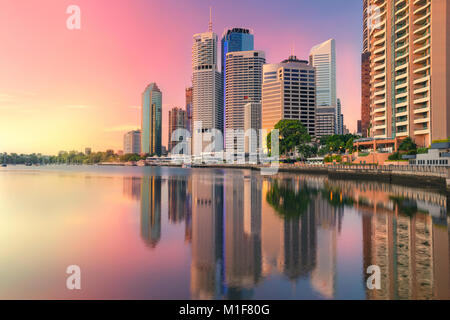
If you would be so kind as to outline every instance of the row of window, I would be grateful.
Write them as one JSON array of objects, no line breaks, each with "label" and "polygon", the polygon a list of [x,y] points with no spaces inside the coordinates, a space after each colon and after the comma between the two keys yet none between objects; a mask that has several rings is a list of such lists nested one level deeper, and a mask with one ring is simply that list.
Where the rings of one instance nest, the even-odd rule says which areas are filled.
[{"label": "row of window", "polygon": [[449,164],[449,160],[447,159],[443,160],[411,160],[411,164],[416,165],[447,165]]}]

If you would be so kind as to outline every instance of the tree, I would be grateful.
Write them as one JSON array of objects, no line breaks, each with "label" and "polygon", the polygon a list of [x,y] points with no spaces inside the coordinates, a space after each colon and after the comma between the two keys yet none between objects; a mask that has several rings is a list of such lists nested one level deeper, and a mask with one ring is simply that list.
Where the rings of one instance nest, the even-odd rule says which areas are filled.
[{"label": "tree", "polygon": [[[281,120],[275,125],[275,129],[279,130],[279,142],[280,154],[286,154],[292,152],[310,142],[311,142],[311,138],[308,133],[307,130],[299,120]],[[271,152],[271,132],[267,137],[267,146]]]},{"label": "tree", "polygon": [[401,142],[399,147],[399,151],[409,152],[410,151],[415,151],[417,150],[417,146],[414,142],[411,137],[407,137]]}]

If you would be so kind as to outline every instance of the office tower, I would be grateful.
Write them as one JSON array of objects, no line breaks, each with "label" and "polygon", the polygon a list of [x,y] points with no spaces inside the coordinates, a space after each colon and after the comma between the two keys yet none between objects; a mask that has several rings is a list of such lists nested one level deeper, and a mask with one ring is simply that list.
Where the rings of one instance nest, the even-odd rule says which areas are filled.
[{"label": "office tower", "polygon": [[191,134],[192,132],[193,124],[192,120],[192,116],[193,110],[192,112],[193,104],[193,88],[191,87],[187,88],[186,88],[185,94],[186,100],[186,107],[187,119],[186,128]]},{"label": "office tower", "polygon": [[369,39],[371,85],[370,108],[371,112],[370,135],[375,138],[395,138],[412,137],[419,146],[429,146],[433,140],[445,139],[450,136],[450,60],[449,48],[450,44],[450,0],[384,1],[378,1],[370,0],[369,5],[370,10]]},{"label": "office tower", "polygon": [[140,154],[141,152],[141,131],[139,130],[134,130],[136,131],[131,131],[126,133],[124,136],[124,143],[123,150],[124,154]]},{"label": "office tower", "polygon": [[278,64],[267,64],[263,66],[262,108],[262,128],[270,132],[280,120],[289,119],[300,120],[307,129],[311,136],[315,136],[315,111],[316,107],[315,78],[315,68],[307,63],[308,61],[298,59],[294,56],[290,56],[288,59]]},{"label": "office tower", "polygon": [[336,88],[336,63],[335,40],[331,39],[312,48],[310,52],[310,64],[316,68],[316,92],[317,90],[316,98],[318,106],[336,106],[337,101]]},{"label": "office tower", "polygon": [[[193,103],[194,139],[193,148],[195,153],[199,150],[203,151],[205,146],[211,143],[203,141],[200,146],[196,146],[197,139],[194,137],[203,133],[210,133],[214,129],[223,131],[223,108],[222,85],[222,78],[217,66],[217,35],[212,32],[212,24],[210,19],[209,31],[204,33],[195,34],[193,38],[192,57],[193,83]],[[195,127],[197,121],[202,123],[200,127]]]},{"label": "office tower", "polygon": [[360,135],[361,137],[362,133],[362,120],[357,120],[357,135]]},{"label": "office tower", "polygon": [[[246,51],[250,51],[254,50],[254,36],[251,30],[241,28],[234,28],[230,29],[226,29],[222,35],[221,44],[221,67],[223,86],[224,104],[226,100],[226,57],[229,52]],[[225,120],[225,113],[224,118]],[[225,128],[225,122],[224,125]]]},{"label": "office tower", "polygon": [[327,136],[331,136],[335,134],[335,128],[337,127],[336,108],[327,106],[318,106],[316,110],[316,125],[315,123],[316,132],[315,134],[316,138],[321,138]]},{"label": "office tower", "polygon": [[142,95],[141,140],[141,152],[145,154],[156,155],[160,156],[162,151],[161,145],[162,143],[162,94],[156,83],[151,83],[146,88]]},{"label": "office tower", "polygon": [[86,147],[85,150],[85,155],[90,155],[92,153],[92,149],[88,147]]},{"label": "office tower", "polygon": [[336,63],[335,40],[331,39],[312,48],[310,52],[310,63],[316,70],[316,99],[318,107],[323,107],[334,108],[335,112],[335,118],[333,130],[336,135],[338,132],[338,123],[339,115],[336,107],[337,103],[336,84]]},{"label": "office tower", "polygon": [[238,141],[242,134],[233,135],[233,130],[244,130],[244,106],[248,103],[258,103],[261,101],[262,71],[265,60],[265,54],[261,51],[243,51],[239,52],[231,52],[226,55],[226,99],[225,103],[226,125],[226,147],[227,151],[232,152],[238,148]]},{"label": "office tower", "polygon": [[363,0],[363,51],[361,57],[361,126],[362,124],[361,131],[363,137],[367,137],[370,123],[370,61],[369,38],[369,4],[370,0]]},{"label": "office tower", "polygon": [[[244,130],[246,134],[244,144],[244,150],[246,154],[251,153],[257,153],[262,146],[260,142],[260,130],[262,127],[261,103],[247,103],[244,107]],[[252,130],[250,135],[247,135],[250,129]]]},{"label": "office tower", "polygon": [[[176,107],[169,111],[168,135],[168,151],[171,152],[173,147],[182,141],[172,141],[172,133],[178,129],[186,129],[187,125],[187,112],[180,108],[176,108]],[[177,139],[181,139],[178,134],[176,138]]]}]

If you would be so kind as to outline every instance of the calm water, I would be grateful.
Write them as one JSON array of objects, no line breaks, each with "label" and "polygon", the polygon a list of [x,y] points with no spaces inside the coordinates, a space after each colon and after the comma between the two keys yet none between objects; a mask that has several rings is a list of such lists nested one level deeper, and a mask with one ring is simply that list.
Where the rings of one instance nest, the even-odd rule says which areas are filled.
[{"label": "calm water", "polygon": [[[372,182],[332,181],[325,177],[282,174],[268,178],[245,170],[182,169],[172,168],[40,167],[9,167],[0,169],[0,298],[142,299],[450,299],[450,243],[447,213],[447,196],[435,190],[396,186]],[[80,265],[82,274],[82,291],[66,290],[66,268],[70,265]],[[366,267],[377,264],[382,270],[381,291],[366,290]]]}]

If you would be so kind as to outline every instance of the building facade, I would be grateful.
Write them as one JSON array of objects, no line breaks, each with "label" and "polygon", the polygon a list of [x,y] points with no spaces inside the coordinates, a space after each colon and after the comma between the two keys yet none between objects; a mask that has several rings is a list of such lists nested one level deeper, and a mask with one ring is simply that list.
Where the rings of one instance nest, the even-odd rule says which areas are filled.
[{"label": "building facade", "polygon": [[[231,52],[246,51],[250,51],[254,50],[254,36],[251,30],[243,28],[231,28],[225,30],[222,36],[221,43],[221,67],[223,86],[223,100],[225,104],[226,98],[226,65],[227,61],[226,60],[227,54]],[[226,116],[224,112],[224,120]],[[226,127],[224,122],[224,129]]]},{"label": "building facade", "polygon": [[294,56],[290,56],[288,59],[278,64],[264,64],[263,71],[262,102],[262,129],[270,132],[280,120],[289,119],[300,120],[307,129],[310,136],[315,136],[316,87],[315,86],[315,68],[307,63],[308,61],[298,59]]},{"label": "building facade", "polygon": [[368,132],[370,124],[370,77],[370,61],[369,38],[369,4],[370,0],[363,0],[363,51],[361,57],[361,132],[363,137],[368,137]]},{"label": "building facade", "polygon": [[193,88],[191,87],[187,88],[186,88],[185,94],[186,106],[186,113],[187,117],[186,128],[190,133],[192,133],[193,123],[192,118],[193,120]]},{"label": "building facade", "polygon": [[231,52],[227,54],[226,61],[226,87],[225,85],[226,99],[225,103],[226,125],[226,150],[237,150],[237,142],[232,130],[239,130],[244,131],[245,104],[250,103],[258,103],[261,101],[262,87],[262,78],[263,66],[265,63],[265,54],[261,51],[244,51],[242,52]]},{"label": "building facade", "polygon": [[162,93],[156,84],[157,83],[151,83],[146,88],[142,95],[142,104],[141,127],[141,152],[145,154],[156,155],[160,156],[162,151],[161,147],[162,143]]},{"label": "building facade", "polygon": [[193,85],[193,114],[192,119],[194,123],[193,135],[194,139],[193,145],[194,153],[203,152],[205,146],[210,143],[204,142],[197,146],[196,143],[200,144],[203,134],[212,132],[215,129],[222,131],[224,121],[223,114],[222,78],[217,65],[217,35],[211,31],[211,22],[209,32],[196,34],[193,38],[192,57]]},{"label": "building facade", "polygon": [[137,130],[128,132],[124,135],[123,152],[125,154],[140,154],[141,152],[141,132],[140,130]]},{"label": "building facade", "polygon": [[344,117],[342,111],[342,107],[341,100],[339,99],[337,99],[336,112],[336,128],[335,133],[339,135],[343,135]]},{"label": "building facade", "polygon": [[340,120],[340,114],[337,109],[336,71],[336,57],[335,40],[331,39],[312,48],[310,52],[310,63],[316,70],[316,99],[318,107],[323,107],[334,108],[335,115],[334,128],[333,127],[334,134],[338,134],[339,129],[338,127]]},{"label": "building facade", "polygon": [[450,67],[449,63],[450,29],[450,0],[390,1],[381,1],[369,0],[369,22],[370,80],[370,136],[376,138],[412,137],[419,146],[429,146],[433,140],[447,139],[450,135]]},{"label": "building facade", "polygon": [[316,110],[316,122],[315,124],[316,132],[315,134],[316,138],[321,138],[327,136],[331,136],[335,134],[335,128],[337,127],[336,122],[337,118],[336,117],[336,109],[332,107],[324,106],[318,106]]},{"label": "building facade", "polygon": [[[260,130],[262,127],[262,117],[261,110],[262,106],[261,103],[247,103],[244,107],[244,130],[246,134],[244,144],[244,149],[246,154],[258,152],[262,146],[260,142],[261,137],[260,134]],[[252,132],[249,134],[247,133]]]},{"label": "building facade", "polygon": [[188,120],[186,111],[180,108],[175,107],[170,110],[169,111],[168,135],[168,152],[171,152],[174,146],[175,146],[181,141],[172,141],[172,133],[178,129],[186,129]]}]

